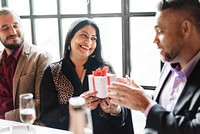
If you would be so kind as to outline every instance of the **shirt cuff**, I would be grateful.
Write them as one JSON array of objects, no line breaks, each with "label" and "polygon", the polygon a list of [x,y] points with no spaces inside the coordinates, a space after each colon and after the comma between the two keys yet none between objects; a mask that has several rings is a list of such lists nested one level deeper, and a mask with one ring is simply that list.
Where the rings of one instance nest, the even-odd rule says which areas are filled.
[{"label": "shirt cuff", "polygon": [[144,112],[145,116],[147,117],[148,114],[151,108],[156,104],[158,104],[156,102],[152,101],[147,107]]}]

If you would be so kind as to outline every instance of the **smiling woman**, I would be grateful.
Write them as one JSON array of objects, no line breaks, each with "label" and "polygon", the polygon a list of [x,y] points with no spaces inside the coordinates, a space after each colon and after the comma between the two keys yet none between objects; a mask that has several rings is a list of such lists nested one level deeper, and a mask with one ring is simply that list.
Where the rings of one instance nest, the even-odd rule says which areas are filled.
[{"label": "smiling woman", "polygon": [[[65,44],[65,50],[63,58],[59,61],[51,64],[47,67],[44,73],[41,84],[40,96],[41,102],[41,115],[40,119],[46,126],[56,128],[65,129],[69,129],[69,105],[68,101],[71,97],[82,96],[85,100],[85,107],[91,110],[94,132],[94,134],[109,134],[113,133],[118,134],[124,133],[129,134],[133,134],[133,128],[130,110],[126,108],[115,105],[110,104],[109,98],[100,98],[96,96],[97,91],[89,91],[88,79],[88,75],[93,71],[99,68],[108,67],[107,69],[110,73],[114,73],[112,66],[103,59],[102,56],[100,32],[98,26],[93,20],[86,18],[82,19],[79,19],[73,22],[70,27],[66,37]],[[61,113],[63,114],[56,114]]]}]

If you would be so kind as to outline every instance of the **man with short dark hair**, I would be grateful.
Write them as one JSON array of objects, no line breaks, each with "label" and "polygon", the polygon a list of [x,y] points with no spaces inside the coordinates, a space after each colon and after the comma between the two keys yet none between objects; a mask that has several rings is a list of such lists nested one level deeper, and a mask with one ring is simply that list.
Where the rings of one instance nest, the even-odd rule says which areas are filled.
[{"label": "man with short dark hair", "polygon": [[155,130],[160,134],[200,134],[200,5],[199,0],[172,0],[168,1],[164,0],[159,5],[159,10],[156,15],[157,21],[155,27],[156,35],[154,41],[157,45],[165,65],[162,69],[160,80],[156,88],[154,99],[153,101],[144,90],[131,79],[129,77],[125,78],[119,78],[117,82],[113,82],[111,86],[110,85],[107,90],[116,92],[116,94],[110,93],[107,95],[111,98],[111,102],[114,104],[125,106],[129,108],[143,112],[147,116],[146,124],[146,128],[151,128]]}]

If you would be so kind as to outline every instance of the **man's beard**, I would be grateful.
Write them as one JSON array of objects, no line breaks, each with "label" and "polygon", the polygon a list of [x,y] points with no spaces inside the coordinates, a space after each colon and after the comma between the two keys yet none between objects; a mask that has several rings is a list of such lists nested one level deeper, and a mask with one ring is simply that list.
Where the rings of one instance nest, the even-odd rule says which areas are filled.
[{"label": "man's beard", "polygon": [[179,54],[179,52],[176,52],[172,53],[166,53],[165,56],[162,56],[162,61],[165,62],[169,62],[173,63],[175,59],[176,59]]},{"label": "man's beard", "polygon": [[12,50],[15,50],[19,48],[20,46],[21,48],[22,43],[23,45],[24,39],[22,37],[21,40],[19,43],[15,44],[6,44],[2,42],[2,44],[3,44],[5,48]]}]

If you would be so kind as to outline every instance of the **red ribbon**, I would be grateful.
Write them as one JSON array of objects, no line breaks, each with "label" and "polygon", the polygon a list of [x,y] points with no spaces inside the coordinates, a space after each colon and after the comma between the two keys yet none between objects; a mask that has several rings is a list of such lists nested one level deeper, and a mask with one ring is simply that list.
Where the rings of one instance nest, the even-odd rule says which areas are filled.
[{"label": "red ribbon", "polygon": [[95,83],[94,79],[94,75],[92,78],[92,82],[94,91],[96,91]]}]

